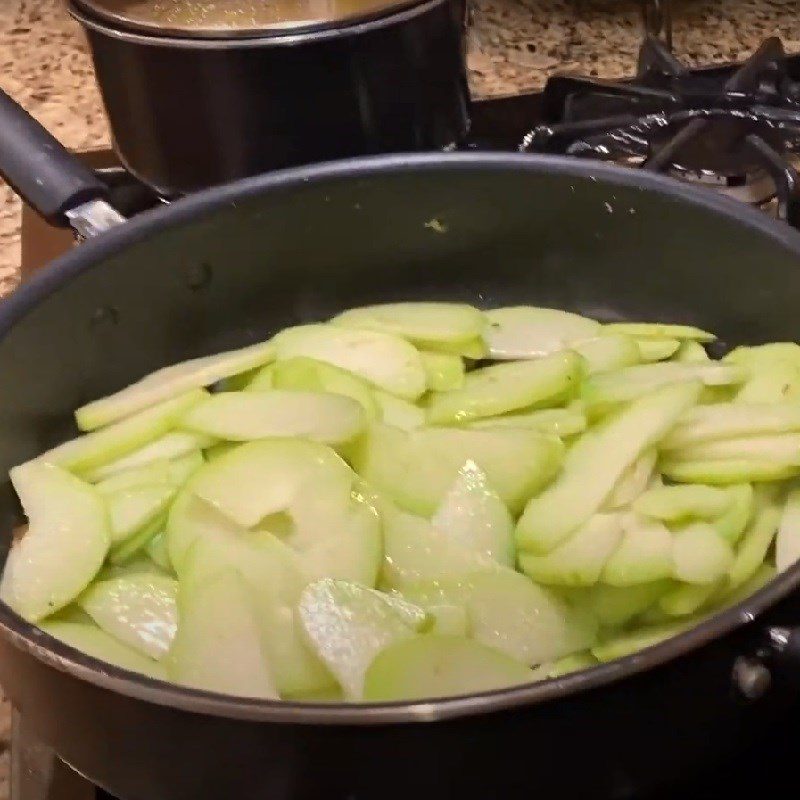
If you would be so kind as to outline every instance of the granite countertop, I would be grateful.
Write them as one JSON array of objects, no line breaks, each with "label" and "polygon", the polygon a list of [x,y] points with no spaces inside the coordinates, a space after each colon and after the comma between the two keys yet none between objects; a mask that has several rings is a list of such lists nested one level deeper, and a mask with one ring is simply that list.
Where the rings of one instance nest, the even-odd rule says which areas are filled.
[{"label": "granite countertop", "polygon": [[[540,87],[552,72],[566,69],[614,79],[632,73],[642,33],[639,6],[637,0],[474,0],[474,25],[470,33],[469,63],[473,93],[481,97]],[[107,145],[109,138],[91,66],[77,25],[69,19],[60,0],[0,0],[0,87],[18,100],[68,146],[77,149]],[[718,63],[739,60],[751,53],[763,38],[778,34],[790,51],[800,52],[800,17],[796,0],[674,0],[675,53],[688,64]],[[19,254],[19,205],[8,188],[0,185],[0,297],[17,285]],[[9,714],[7,707],[0,706],[0,800],[7,798],[7,778]]]}]

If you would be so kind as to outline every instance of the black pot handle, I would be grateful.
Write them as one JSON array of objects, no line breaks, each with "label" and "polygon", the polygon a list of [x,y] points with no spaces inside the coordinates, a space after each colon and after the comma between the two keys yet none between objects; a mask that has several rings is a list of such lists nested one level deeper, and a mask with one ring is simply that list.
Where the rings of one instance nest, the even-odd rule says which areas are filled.
[{"label": "black pot handle", "polygon": [[18,194],[42,216],[54,225],[67,226],[71,224],[66,213],[91,201],[107,198],[107,186],[89,169],[75,157],[20,106],[0,89],[0,173]]}]

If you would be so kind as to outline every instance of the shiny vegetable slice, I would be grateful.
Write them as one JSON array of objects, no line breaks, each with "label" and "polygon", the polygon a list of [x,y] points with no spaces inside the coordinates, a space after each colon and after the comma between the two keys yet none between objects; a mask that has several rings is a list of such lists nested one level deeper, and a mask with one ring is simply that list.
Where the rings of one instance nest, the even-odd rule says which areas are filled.
[{"label": "shiny vegetable slice", "polygon": [[427,389],[435,391],[448,391],[458,389],[463,386],[465,375],[465,365],[462,357],[456,354],[442,353],[431,351],[421,351],[420,355],[425,372]]},{"label": "shiny vegetable slice", "polygon": [[415,400],[423,394],[426,384],[424,368],[418,351],[404,339],[384,333],[339,327],[334,325],[314,324],[285,329],[274,338],[278,361],[303,356],[329,363],[358,375],[381,389],[409,400]]},{"label": "shiny vegetable slice", "polygon": [[636,499],[633,503],[633,509],[640,514],[651,518],[673,523],[690,519],[713,520],[721,516],[730,508],[733,498],[730,492],[716,487],[701,485],[682,485],[680,486],[664,486],[651,488]]},{"label": "shiny vegetable slice", "polygon": [[44,463],[32,462],[11,471],[11,479],[29,522],[27,532],[11,547],[0,584],[0,598],[27,621],[37,621],[67,605],[86,587],[101,567],[110,545],[110,534],[107,512],[102,497],[92,487],[58,467]]},{"label": "shiny vegetable slice", "polygon": [[776,567],[779,572],[786,570],[800,559],[800,488],[795,488],[789,493],[782,514],[776,539],[775,552]]},{"label": "shiny vegetable slice", "polygon": [[663,441],[662,448],[666,450],[675,450],[711,441],[754,436],[765,434],[782,434],[800,431],[800,405],[792,403],[748,403],[735,402],[696,407],[688,411]]},{"label": "shiny vegetable slice", "polygon": [[119,490],[107,496],[112,548],[123,542],[149,523],[166,509],[175,492],[174,487],[168,484],[153,484]]},{"label": "shiny vegetable slice", "polygon": [[501,498],[512,513],[518,512],[527,498],[534,494],[554,476],[561,464],[564,448],[559,439],[528,430],[514,429],[475,430],[469,429],[428,427],[408,432],[386,425],[371,425],[352,456],[351,462],[360,475],[377,489],[385,492],[403,509],[425,516],[432,515],[455,479],[460,468],[468,461],[473,461],[485,472],[490,486]]},{"label": "shiny vegetable slice", "polygon": [[413,403],[380,390],[374,390],[373,396],[379,410],[377,417],[384,423],[405,430],[413,430],[425,425],[425,411]]},{"label": "shiny vegetable slice", "polygon": [[378,653],[393,643],[410,638],[427,623],[427,616],[422,609],[403,600],[354,583],[325,579],[311,584],[302,593],[297,608],[298,618],[309,643],[337,680],[349,700],[359,700],[363,697],[364,679],[367,668]]},{"label": "shiny vegetable slice", "polygon": [[641,338],[636,341],[639,349],[641,362],[655,362],[667,359],[674,355],[680,349],[681,343],[678,339],[652,337],[654,338]]},{"label": "shiny vegetable slice", "polygon": [[100,430],[62,444],[42,454],[36,460],[57,465],[75,472],[87,472],[127,454],[158,438],[175,426],[180,417],[192,406],[208,396],[203,390],[197,389],[171,399]]},{"label": "shiny vegetable slice", "polygon": [[800,469],[797,465],[764,459],[726,459],[695,461],[686,461],[664,458],[659,464],[659,468],[663,475],[673,481],[683,483],[703,483],[724,486],[749,482],[760,482],[777,481],[793,477],[800,474]]},{"label": "shiny vegetable slice", "polygon": [[201,463],[200,450],[212,446],[215,440],[205,435],[184,431],[172,431],[116,460],[83,473],[83,477],[91,482],[105,480],[118,474],[166,460],[170,462],[174,469],[172,479],[177,483],[187,478]]},{"label": "shiny vegetable slice", "polygon": [[624,535],[618,546],[610,555],[603,568],[600,578],[603,582],[621,587],[653,582],[671,577],[673,570],[673,539],[667,528],[657,520],[649,520],[633,513],[624,516],[623,525]]},{"label": "shiny vegetable slice", "polygon": [[192,431],[227,440],[246,441],[271,437],[299,437],[330,444],[341,444],[351,440],[363,430],[367,418],[360,404],[351,398],[335,393],[275,389],[263,392],[229,392],[216,394],[191,409],[181,421],[181,426]]},{"label": "shiny vegetable slice", "polygon": [[641,351],[635,339],[622,335],[604,335],[573,344],[572,349],[584,358],[586,375],[591,375],[620,369],[638,364],[642,360]]},{"label": "shiny vegetable slice", "polygon": [[529,306],[518,306],[494,309],[485,313],[488,323],[484,336],[491,357],[495,359],[522,359],[539,358],[566,349],[579,342],[596,337],[600,331],[600,325],[596,321],[562,310]]},{"label": "shiny vegetable slice", "polygon": [[623,322],[625,323],[610,323],[603,326],[603,332],[629,335],[637,337],[644,337],[660,339],[669,338],[702,342],[710,342],[716,339],[715,335],[694,326],[674,324]]},{"label": "shiny vegetable slice", "polygon": [[379,653],[367,669],[364,681],[363,699],[368,702],[386,702],[473,694],[531,682],[536,678],[531,668],[474,641],[460,637],[426,635],[396,642]]},{"label": "shiny vegetable slice", "polygon": [[65,621],[45,620],[38,625],[44,632],[81,652],[118,667],[145,675],[151,678],[166,680],[166,671],[163,665],[143,655],[136,650],[120,642],[92,624]]},{"label": "shiny vegetable slice", "polygon": [[720,537],[712,526],[706,523],[693,523],[676,532],[673,541],[673,575],[677,580],[691,584],[711,584],[721,579],[734,564],[734,555],[730,544]]},{"label": "shiny vegetable slice", "polygon": [[351,470],[331,449],[317,443],[298,439],[282,438],[257,441],[244,444],[221,456],[201,469],[191,481],[192,491],[243,527],[254,527],[264,516],[286,510],[302,490],[311,493],[333,484],[348,495],[353,477]]},{"label": "shiny vegetable slice", "polygon": [[325,362],[305,357],[297,357],[276,362],[268,367],[272,372],[272,378],[269,387],[259,382],[253,382],[247,391],[263,391],[269,388],[289,390],[301,390],[332,393],[350,397],[361,405],[370,420],[378,417],[379,409],[373,394],[373,388],[366,380],[346,370]]},{"label": "shiny vegetable slice", "polygon": [[699,395],[700,385],[694,381],[666,386],[642,397],[598,428],[587,433],[568,451],[561,474],[542,494],[529,502],[518,524],[516,535],[518,548],[541,553],[551,550],[564,540],[602,506],[626,468],[662,438],[682,413],[694,403]]},{"label": "shiny vegetable slice", "polygon": [[178,683],[206,690],[238,696],[277,699],[279,695],[269,665],[257,613],[257,608],[252,592],[241,575],[234,569],[223,569],[202,581],[181,582],[179,597],[179,627],[166,662],[170,678]]},{"label": "shiny vegetable slice", "polygon": [[445,343],[460,343],[471,340],[481,335],[486,324],[485,316],[475,307],[465,304],[445,302],[402,302],[368,306],[350,309],[333,318],[332,323],[340,326],[387,333],[406,338],[417,344],[438,342]]},{"label": "shiny vegetable slice", "polygon": [[613,405],[630,401],[664,386],[668,386],[682,382],[698,380],[707,386],[716,386],[741,383],[747,376],[747,370],[737,366],[713,363],[708,365],[673,362],[646,364],[631,367],[613,372],[600,374],[589,377],[584,383],[581,390],[581,399],[588,405],[597,407]]},{"label": "shiny vegetable slice", "polygon": [[469,427],[476,429],[509,428],[524,428],[559,437],[564,438],[581,433],[586,429],[588,423],[585,414],[578,408],[567,408],[543,409],[527,413],[510,414],[478,420],[470,423]]},{"label": "shiny vegetable slice", "polygon": [[595,514],[566,540],[548,553],[541,555],[524,551],[519,554],[519,567],[536,582],[559,586],[591,586],[599,580],[606,563],[623,539],[622,519],[620,514]]},{"label": "shiny vegetable slice", "polygon": [[239,349],[174,364],[159,370],[118,392],[85,405],[76,411],[75,416],[80,429],[86,431],[93,430],[174,398],[210,385],[224,378],[255,368],[272,360],[275,353],[272,343],[267,341]]},{"label": "shiny vegetable slice", "polygon": [[177,604],[178,584],[172,578],[152,573],[139,573],[96,582],[80,596],[78,603],[92,618],[99,627],[115,638],[151,658],[158,660],[164,657],[169,650],[177,630],[178,618]]},{"label": "shiny vegetable slice", "polygon": [[446,392],[434,393],[428,401],[427,418],[432,424],[450,424],[467,422],[475,419],[494,416],[540,404],[556,404],[572,397],[577,388],[582,368],[580,358],[573,352],[567,351],[533,361],[498,364],[476,370],[467,374],[462,388]]},{"label": "shiny vegetable slice", "polygon": [[445,535],[450,542],[465,549],[483,554],[502,565],[513,566],[514,556],[513,520],[506,506],[489,484],[486,474],[473,461],[467,461],[459,471],[458,476],[430,521],[434,529]]}]

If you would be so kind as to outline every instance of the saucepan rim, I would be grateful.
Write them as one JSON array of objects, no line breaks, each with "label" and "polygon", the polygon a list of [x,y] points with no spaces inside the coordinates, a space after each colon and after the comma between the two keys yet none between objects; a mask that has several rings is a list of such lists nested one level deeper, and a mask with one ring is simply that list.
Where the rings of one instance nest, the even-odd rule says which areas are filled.
[{"label": "saucepan rim", "polygon": [[[764,612],[797,589],[800,579],[800,563],[777,576],[757,593],[671,639],[618,660],[560,677],[502,690],[458,697],[399,703],[363,704],[304,703],[241,698],[203,691],[153,679],[108,664],[67,646],[16,615],[6,604],[0,602],[0,631],[13,645],[44,664],[95,686],[140,700],[189,712],[253,722],[360,726],[433,722],[529,706],[598,688],[688,654],[745,625],[756,622]],[[357,158],[272,173],[208,189],[141,215],[60,257],[30,279],[0,306],[0,341],[16,323],[40,303],[83,272],[100,265],[104,260],[163,230],[179,226],[259,195],[300,188],[314,180],[330,181],[363,179],[414,172],[431,172],[456,169],[463,172],[508,171],[569,176],[578,180],[593,179],[609,185],[642,189],[722,215],[755,232],[765,235],[797,255],[800,267],[800,233],[736,201],[688,186],[666,177],[595,162],[586,162],[564,157],[482,153],[398,154]]]}]

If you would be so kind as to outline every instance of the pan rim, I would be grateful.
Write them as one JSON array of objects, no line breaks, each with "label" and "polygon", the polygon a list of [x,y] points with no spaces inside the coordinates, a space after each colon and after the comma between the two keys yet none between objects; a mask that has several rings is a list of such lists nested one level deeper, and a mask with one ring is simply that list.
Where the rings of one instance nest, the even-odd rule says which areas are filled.
[{"label": "pan rim", "polygon": [[[433,722],[526,707],[600,687],[669,662],[757,619],[800,585],[800,563],[779,575],[755,594],[673,638],[618,660],[554,679],[468,696],[411,702],[371,704],[317,704],[242,698],[208,692],[156,680],[113,666],[71,648],[22,619],[5,604],[0,602],[0,632],[11,644],[46,665],[108,691],[187,712],[255,722],[360,726]],[[0,308],[0,339],[4,338],[14,325],[41,302],[77,276],[156,233],[256,196],[303,186],[313,179],[342,180],[457,168],[468,171],[492,170],[564,175],[654,191],[662,196],[695,205],[733,220],[800,255],[800,232],[736,201],[681,184],[673,179],[595,162],[583,162],[563,157],[511,154],[461,153],[453,154],[400,154],[351,159],[272,173],[209,189],[143,214],[60,257],[15,292]]]}]

